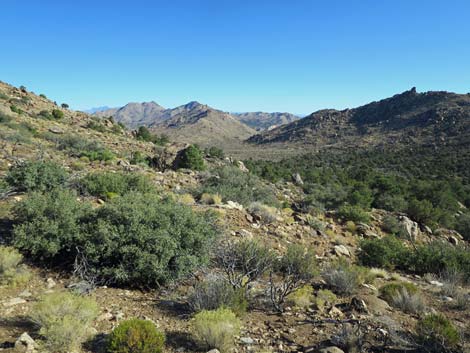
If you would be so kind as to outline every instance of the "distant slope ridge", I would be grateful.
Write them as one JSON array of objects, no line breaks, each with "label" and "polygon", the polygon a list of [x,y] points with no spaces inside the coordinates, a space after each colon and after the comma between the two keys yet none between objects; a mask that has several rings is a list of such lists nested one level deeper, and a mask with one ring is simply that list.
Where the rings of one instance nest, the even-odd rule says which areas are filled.
[{"label": "distant slope ridge", "polygon": [[419,93],[414,88],[389,98],[367,104],[358,108],[342,110],[327,109],[318,111],[302,119],[256,135],[251,137],[248,141],[257,144],[282,143],[292,143],[309,144],[318,146],[335,144],[340,145],[380,145],[400,142],[405,144],[412,143],[425,144],[448,143],[470,143],[470,94],[459,94],[442,91]]}]

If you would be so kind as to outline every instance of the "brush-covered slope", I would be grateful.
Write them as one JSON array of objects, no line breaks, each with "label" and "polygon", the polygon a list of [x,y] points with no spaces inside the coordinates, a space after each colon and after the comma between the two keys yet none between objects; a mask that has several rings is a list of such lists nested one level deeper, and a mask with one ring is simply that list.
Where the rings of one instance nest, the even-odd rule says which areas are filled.
[{"label": "brush-covered slope", "polygon": [[423,145],[464,144],[470,143],[470,94],[458,94],[446,92],[434,92],[418,93],[414,88],[389,98],[353,109],[348,109],[340,111],[330,109],[318,111],[305,118],[252,137],[249,141],[256,144],[279,143],[296,143],[320,146],[330,145],[347,146],[379,146],[392,145],[398,143],[406,145],[414,144]]}]

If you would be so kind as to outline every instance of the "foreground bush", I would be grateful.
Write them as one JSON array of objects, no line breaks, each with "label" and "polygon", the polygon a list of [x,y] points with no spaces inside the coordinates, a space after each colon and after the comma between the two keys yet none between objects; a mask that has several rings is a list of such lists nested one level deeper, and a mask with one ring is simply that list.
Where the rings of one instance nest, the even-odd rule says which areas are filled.
[{"label": "foreground bush", "polygon": [[271,302],[276,311],[283,312],[285,302],[288,296],[304,285],[313,278],[317,270],[317,265],[314,252],[299,245],[290,245],[284,255],[275,261],[270,277],[270,288],[269,293]]},{"label": "foreground bush", "polygon": [[68,178],[68,174],[63,167],[53,162],[39,161],[28,161],[11,167],[7,175],[6,179],[8,183],[19,191],[47,191],[64,184]]},{"label": "foreground bush", "polygon": [[365,266],[392,269],[397,266],[401,266],[406,260],[409,254],[409,250],[405,246],[402,241],[393,236],[389,236],[381,239],[368,239],[361,241],[360,245],[359,258],[360,262]]},{"label": "foreground bush", "polygon": [[363,271],[360,267],[352,265],[345,261],[338,261],[331,264],[325,268],[322,272],[322,276],[326,283],[330,287],[335,291],[340,294],[346,295],[350,295],[354,293],[358,288],[365,280],[365,275]]},{"label": "foreground bush", "polygon": [[0,284],[13,285],[13,286],[27,282],[30,276],[28,271],[25,266],[21,265],[23,257],[17,250],[11,247],[0,246]]},{"label": "foreground bush", "polygon": [[257,177],[249,173],[244,172],[235,167],[224,167],[215,171],[217,175],[208,179],[203,182],[201,193],[220,194],[225,201],[231,200],[247,206],[251,203],[257,201],[270,206],[277,206],[278,202],[273,189],[267,186]]},{"label": "foreground bush", "polygon": [[55,352],[68,352],[78,350],[80,346],[90,334],[91,323],[95,319],[99,312],[98,307],[95,301],[89,298],[81,297],[66,293],[56,293],[45,295],[36,305],[32,310],[31,319],[40,329],[39,334],[44,337],[46,349]]},{"label": "foreground bush", "polygon": [[385,300],[390,303],[392,302],[394,297],[401,291],[405,291],[409,293],[410,294],[414,294],[418,292],[418,288],[412,283],[406,282],[393,282],[385,285],[380,288],[380,296]]},{"label": "foreground bush", "polygon": [[163,352],[165,338],[164,334],[159,331],[153,323],[147,320],[131,319],[122,322],[113,330],[108,339],[107,350],[112,353],[159,353]]},{"label": "foreground bush", "polygon": [[247,210],[251,214],[256,216],[260,218],[262,222],[267,223],[271,223],[277,220],[277,212],[276,208],[265,205],[259,202],[254,202],[249,205]]},{"label": "foreground bush", "polygon": [[228,352],[233,346],[234,336],[238,335],[240,330],[240,321],[233,312],[228,309],[221,309],[211,311],[203,311],[195,315],[193,326],[193,332],[196,338],[204,348],[209,349],[217,348],[223,353]]},{"label": "foreground bush", "polygon": [[432,314],[426,316],[418,322],[417,326],[418,340],[427,352],[454,352],[460,340],[460,336],[458,331],[452,323],[444,316],[440,314]]},{"label": "foreground bush", "polygon": [[207,263],[210,245],[214,240],[216,232],[211,214],[196,214],[188,207],[176,203],[168,199],[160,199],[157,195],[133,193],[113,199],[100,208],[93,210],[88,205],[78,202],[72,191],[56,190],[48,194],[34,193],[17,205],[15,211],[18,222],[14,230],[14,244],[36,260],[49,262],[70,269],[78,255],[85,258],[88,265],[87,270],[101,280],[116,285],[125,285],[154,287],[188,273],[198,266]]},{"label": "foreground bush", "polygon": [[33,259],[38,261],[57,264],[62,263],[66,265],[73,261],[77,246],[80,246],[84,239],[81,229],[82,218],[90,208],[78,202],[74,192],[61,189],[55,189],[45,194],[34,192],[15,206],[14,211],[16,223],[13,233],[13,244]]},{"label": "foreground bush", "polygon": [[340,217],[347,221],[352,221],[356,223],[362,222],[363,223],[368,223],[370,219],[370,217],[369,213],[365,211],[361,208],[359,206],[351,205],[344,205],[339,208],[338,213],[339,217]]},{"label": "foreground bush", "polygon": [[189,297],[188,301],[192,310],[198,312],[204,310],[215,310],[221,308],[229,308],[235,313],[240,315],[246,311],[247,307],[247,300],[245,299],[244,292],[240,289],[236,289],[225,280],[226,279],[214,277],[205,280],[196,284],[194,290]]},{"label": "foreground bush", "polygon": [[141,174],[131,173],[122,173],[103,172],[99,173],[95,173],[89,174],[80,180],[80,188],[84,193],[103,198],[110,198],[114,195],[122,195],[129,192],[135,191],[145,193],[153,189],[153,186],[150,180],[145,176]]}]

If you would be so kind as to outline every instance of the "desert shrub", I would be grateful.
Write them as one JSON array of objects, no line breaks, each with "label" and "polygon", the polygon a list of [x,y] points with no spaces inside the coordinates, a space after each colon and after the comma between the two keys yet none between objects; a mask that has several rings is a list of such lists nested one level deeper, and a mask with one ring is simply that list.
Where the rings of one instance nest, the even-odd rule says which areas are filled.
[{"label": "desert shrub", "polygon": [[419,291],[414,292],[416,293],[411,293],[405,288],[401,288],[394,294],[393,294],[389,303],[394,307],[398,308],[404,312],[412,314],[419,314],[425,311],[425,305],[421,295]]},{"label": "desert shrub", "polygon": [[64,117],[64,113],[60,110],[58,109],[53,109],[51,113],[54,119],[59,120],[60,120]]},{"label": "desert shrub", "polygon": [[63,109],[68,109],[69,107],[70,106],[66,103],[62,103],[61,106]]},{"label": "desert shrub", "polygon": [[307,215],[306,217],[306,221],[308,225],[312,228],[316,230],[323,231],[325,228],[325,223],[320,220],[317,218],[311,215]]},{"label": "desert shrub", "polygon": [[200,148],[194,145],[191,145],[182,151],[181,158],[177,167],[190,169],[195,170],[204,170],[205,168],[204,162],[203,153]]},{"label": "desert shrub", "polygon": [[9,99],[8,95],[4,94],[5,93],[0,92],[0,99],[5,100]]},{"label": "desert shrub", "polygon": [[39,161],[28,161],[23,163],[14,165],[9,171],[6,177],[6,181],[13,187],[19,191],[47,191],[64,184],[68,178],[68,174],[63,167],[53,162]]},{"label": "desert shrub", "polygon": [[197,283],[194,288],[194,290],[189,297],[188,301],[192,310],[198,312],[204,310],[215,310],[221,308],[229,308],[235,313],[239,315],[245,312],[247,308],[247,301],[242,290],[235,288],[231,285],[223,278],[213,277]]},{"label": "desert shrub", "polygon": [[381,226],[384,231],[392,235],[395,235],[400,237],[404,237],[404,229],[402,225],[396,217],[391,215],[386,215],[383,220]]},{"label": "desert shrub", "polygon": [[224,353],[228,352],[233,346],[234,336],[238,335],[240,330],[240,321],[233,312],[228,309],[223,308],[213,311],[202,311],[195,315],[193,325],[193,332],[195,337],[205,349],[211,349],[215,348]]},{"label": "desert shrub", "polygon": [[357,223],[361,222],[362,223],[368,223],[370,219],[370,217],[369,213],[365,211],[361,208],[359,206],[351,205],[346,205],[348,204],[341,206],[338,210],[338,216],[347,221],[352,221]]},{"label": "desert shrub", "polygon": [[28,281],[30,274],[25,266],[21,264],[23,257],[17,250],[11,247],[0,246],[0,284],[3,284],[15,286],[19,284],[22,284]]},{"label": "desert shrub", "polygon": [[130,319],[122,322],[112,331],[107,340],[107,351],[113,353],[159,353],[163,352],[165,340],[165,335],[157,329],[157,328],[150,320]]},{"label": "desert shrub", "polygon": [[271,223],[277,220],[277,212],[276,208],[265,205],[259,202],[253,202],[248,206],[247,210],[250,214],[258,216],[264,223]]},{"label": "desert shrub", "polygon": [[339,260],[331,264],[324,268],[322,272],[322,276],[325,281],[329,287],[333,288],[333,290],[340,294],[347,295],[353,294],[364,281],[364,275],[361,269],[356,266],[352,266],[351,264],[346,261]]},{"label": "desert shrub", "polygon": [[309,285],[303,285],[297,289],[287,296],[286,301],[287,304],[295,307],[301,309],[307,309],[312,304],[314,297],[313,292],[313,288]]},{"label": "desert shrub", "polygon": [[19,114],[23,114],[23,110],[18,107],[15,105],[11,105],[10,108],[12,112]]},{"label": "desert shrub", "polygon": [[136,165],[149,165],[149,158],[141,153],[140,151],[136,151],[134,152],[133,152],[129,161],[131,164]]},{"label": "desert shrub", "polygon": [[405,199],[402,195],[393,195],[385,193],[380,195],[376,196],[373,205],[376,208],[382,209],[393,212],[401,212],[406,211],[408,205]]},{"label": "desert shrub", "polygon": [[284,255],[276,260],[270,275],[270,285],[269,294],[271,302],[276,310],[282,312],[286,298],[292,293],[313,278],[317,270],[317,265],[315,255],[312,250],[299,245],[290,245]]},{"label": "desert shrub", "polygon": [[358,257],[361,263],[366,266],[392,269],[397,266],[401,268],[408,257],[409,251],[403,243],[403,242],[393,236],[389,236],[381,239],[368,239],[361,241]]},{"label": "desert shrub", "polygon": [[234,244],[228,243],[220,244],[216,252],[216,263],[223,271],[229,283],[235,288],[240,288],[245,287],[250,283],[258,279],[271,268],[273,261],[273,254],[269,248],[254,240],[243,240]]},{"label": "desert shrub", "polygon": [[46,99],[47,99],[47,96],[44,94],[40,94],[39,97]]},{"label": "desert shrub", "polygon": [[87,205],[79,203],[76,199],[76,194],[68,190],[55,189],[45,194],[36,192],[29,194],[27,198],[15,205],[14,212],[16,219],[16,223],[13,233],[13,241],[15,246],[30,256],[34,260],[58,263],[62,262],[66,263],[74,260],[75,247],[80,244],[82,238],[80,226],[81,219],[88,209]]},{"label": "desert shrub", "polygon": [[355,234],[357,229],[357,228],[356,224],[352,221],[347,221],[345,225],[346,230],[353,234]]},{"label": "desert shrub", "polygon": [[364,330],[358,325],[344,324],[338,333],[332,337],[332,343],[349,353],[360,353],[365,351],[364,346],[366,342],[366,337]]},{"label": "desert shrub", "polygon": [[458,331],[451,321],[441,314],[430,314],[421,319],[417,324],[418,342],[424,347],[427,352],[454,352],[460,340],[460,336]]},{"label": "desert shrub", "polygon": [[52,120],[53,120],[53,116],[52,115],[49,111],[45,110],[43,110],[39,112],[36,117],[41,119]]},{"label": "desert shrub", "polygon": [[78,135],[69,134],[69,135],[58,136],[54,136],[46,135],[46,138],[51,141],[55,142],[58,149],[67,151],[70,156],[76,157],[80,158],[85,157],[90,161],[108,161],[116,158],[113,152],[103,147],[99,142],[95,141],[89,141]]},{"label": "desert shrub", "polygon": [[415,198],[410,200],[408,205],[407,212],[411,219],[415,220],[417,222],[425,224],[431,224],[435,219],[435,210],[431,201],[427,200],[418,200]]},{"label": "desert shrub", "polygon": [[214,218],[211,213],[201,214],[193,212],[191,208],[174,202],[168,198],[163,199],[153,194],[129,193],[121,197],[116,197],[102,207],[97,209],[88,219],[84,227],[84,233],[88,235],[83,250],[87,257],[88,261],[98,276],[116,285],[126,285],[154,287],[189,273],[196,267],[207,263],[209,258],[209,249],[216,236],[216,229],[214,225]]},{"label": "desert shrub", "polygon": [[455,229],[463,236],[465,240],[470,241],[470,214],[463,214],[456,218],[456,224]]},{"label": "desert shrub", "polygon": [[0,112],[0,123],[5,124],[11,122],[12,118],[8,115],[4,114],[5,113]]},{"label": "desert shrub", "polygon": [[94,130],[102,133],[106,132],[106,128],[102,123],[92,120],[87,123],[86,128]]},{"label": "desert shrub", "polygon": [[441,288],[441,292],[443,295],[452,297],[457,296],[460,291],[460,286],[463,286],[464,275],[460,272],[454,268],[450,268],[452,269],[447,269],[443,271],[439,275],[439,281],[444,284]]},{"label": "desert shrub", "polygon": [[222,159],[225,157],[223,149],[213,146],[205,149],[204,152],[207,157],[214,158]]},{"label": "desert shrub", "polygon": [[203,193],[200,197],[199,199],[200,203],[207,205],[217,205],[222,203],[222,198],[219,194],[215,194]]},{"label": "desert shrub", "polygon": [[405,290],[410,294],[414,294],[418,292],[418,288],[413,284],[409,282],[392,282],[381,287],[380,290],[380,296],[385,300],[390,303],[393,299],[393,297],[399,293],[400,291]]},{"label": "desert shrub", "polygon": [[336,295],[331,291],[326,289],[322,289],[317,292],[317,293],[314,300],[315,305],[318,310],[323,311],[326,307],[328,305],[334,305],[337,299]]},{"label": "desert shrub", "polygon": [[33,309],[31,315],[32,321],[40,328],[39,334],[44,337],[46,349],[56,352],[69,352],[80,348],[80,346],[89,335],[92,321],[95,319],[99,312],[96,302],[90,298],[81,297],[65,292],[61,293],[53,293],[43,296]]},{"label": "desert shrub", "polygon": [[202,193],[220,194],[225,201],[231,200],[246,206],[253,202],[257,201],[270,206],[277,206],[278,202],[273,189],[264,184],[259,178],[249,173],[246,173],[235,167],[229,166],[215,170],[216,175],[205,180],[200,191]]},{"label": "desert shrub", "polygon": [[144,175],[135,173],[124,173],[102,172],[88,174],[79,181],[80,189],[83,193],[99,197],[108,198],[109,195],[122,195],[126,193],[135,191],[144,193],[149,192],[154,188],[149,178]]}]

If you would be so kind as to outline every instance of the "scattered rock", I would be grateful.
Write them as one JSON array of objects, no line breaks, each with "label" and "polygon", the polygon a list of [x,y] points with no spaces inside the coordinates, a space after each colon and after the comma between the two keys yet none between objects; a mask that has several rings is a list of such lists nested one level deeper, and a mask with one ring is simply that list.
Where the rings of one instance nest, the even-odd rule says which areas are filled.
[{"label": "scattered rock", "polygon": [[50,277],[48,279],[47,277],[46,284],[47,288],[50,289],[54,288],[56,286],[56,282]]},{"label": "scattered rock", "polygon": [[319,350],[318,352],[321,353],[344,353],[344,351],[339,348],[335,346],[331,346]]},{"label": "scattered rock", "polygon": [[248,337],[242,337],[241,336],[240,341],[242,344],[250,345],[254,344],[254,340],[252,338]]},{"label": "scattered rock", "polygon": [[217,349],[213,349],[207,352],[208,353],[219,353],[221,352]]},{"label": "scattered rock", "polygon": [[224,208],[231,209],[243,210],[243,206],[236,202],[229,200],[225,205],[220,205]]},{"label": "scattered rock", "polygon": [[79,282],[70,284],[67,288],[71,289],[78,294],[82,295],[91,293],[94,289],[94,288],[93,284],[87,281],[81,281]]},{"label": "scattered rock", "polygon": [[63,130],[58,127],[54,126],[53,126],[48,129],[51,133],[58,134],[63,134],[64,132]]},{"label": "scattered rock", "polygon": [[237,161],[237,165],[240,170],[247,173],[250,171],[248,169],[242,161]]},{"label": "scattered rock", "polygon": [[17,305],[26,303],[26,300],[22,298],[18,297],[17,298],[13,298],[3,303],[3,304],[5,307],[9,307]]},{"label": "scattered rock", "polygon": [[351,256],[350,252],[346,246],[342,245],[335,245],[334,247],[334,251],[336,255],[340,256],[344,256],[349,257]]},{"label": "scattered rock", "polygon": [[383,315],[387,313],[391,309],[388,303],[374,295],[362,295],[357,297],[362,300],[366,305],[367,306],[367,310],[372,314],[379,315]]},{"label": "scattered rock", "polygon": [[24,332],[17,340],[15,343],[15,350],[22,351],[30,352],[34,352],[38,347],[37,343],[33,340],[27,332]]},{"label": "scattered rock", "polygon": [[252,239],[253,238],[253,234],[250,232],[244,229],[241,229],[237,231],[236,230],[235,235],[244,238]]},{"label": "scattered rock", "polygon": [[304,183],[299,173],[295,173],[292,175],[292,179],[294,183],[298,186],[300,186],[304,185]]},{"label": "scattered rock", "polygon": [[364,300],[358,297],[353,297],[351,300],[350,306],[356,311],[362,313],[369,313],[368,307],[367,306]]},{"label": "scattered rock", "polygon": [[403,215],[402,215],[398,217],[398,218],[405,232],[407,237],[412,241],[416,241],[419,235],[419,228],[418,224],[407,217]]}]

